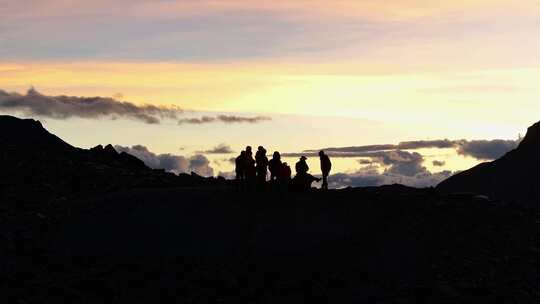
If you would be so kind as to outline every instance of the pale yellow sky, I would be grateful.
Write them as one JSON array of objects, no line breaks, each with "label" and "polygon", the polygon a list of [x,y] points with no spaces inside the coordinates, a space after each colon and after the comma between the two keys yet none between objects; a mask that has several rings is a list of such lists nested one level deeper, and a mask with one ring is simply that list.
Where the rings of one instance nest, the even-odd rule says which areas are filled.
[{"label": "pale yellow sky", "polygon": [[168,63],[114,63],[94,62],[90,63],[50,63],[0,64],[0,82],[5,90],[24,92],[30,85],[35,85],[40,92],[47,95],[112,96],[121,93],[122,99],[138,103],[146,103],[166,105],[172,104],[188,109],[211,111],[241,112],[351,117],[392,123],[433,124],[432,137],[441,129],[440,136],[450,136],[445,131],[446,125],[455,122],[457,136],[461,125],[471,132],[468,137],[507,137],[516,133],[516,128],[535,122],[540,111],[540,89],[536,83],[540,76],[540,68],[498,69],[412,73],[364,72],[359,64],[355,73],[349,65],[339,63],[328,65],[275,63],[217,64],[192,65]]}]

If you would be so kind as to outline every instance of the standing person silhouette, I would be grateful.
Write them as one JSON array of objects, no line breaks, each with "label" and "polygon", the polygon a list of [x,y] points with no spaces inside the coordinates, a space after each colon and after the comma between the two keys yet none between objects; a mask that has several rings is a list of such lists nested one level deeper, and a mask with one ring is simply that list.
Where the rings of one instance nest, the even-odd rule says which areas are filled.
[{"label": "standing person silhouette", "polygon": [[279,189],[284,192],[288,192],[290,183],[291,183],[291,178],[292,174],[291,169],[287,162],[286,162],[281,163],[281,164],[277,178],[278,189]]},{"label": "standing person silhouette", "polygon": [[267,170],[269,162],[267,157],[266,154],[266,150],[263,146],[259,146],[255,157],[256,164],[257,184],[261,189],[263,188],[266,181]]},{"label": "standing person silhouette", "polygon": [[238,189],[242,188],[245,181],[245,175],[246,155],[246,151],[241,151],[240,155],[236,157],[235,162],[235,171],[236,175],[237,187]]},{"label": "standing person silhouette", "polygon": [[288,184],[290,182],[292,174],[290,166],[286,163],[288,162],[283,162],[280,168],[279,174],[278,176],[278,180],[284,182]]},{"label": "standing person silhouette", "polygon": [[322,149],[319,153],[321,170],[322,172],[322,184],[321,188],[325,190],[329,189],[328,188],[328,176],[331,170],[331,166],[332,166],[331,162],[329,158],[324,152]]},{"label": "standing person silhouette", "polygon": [[251,146],[247,146],[245,152],[246,150],[245,161],[245,165],[244,169],[245,175],[245,179],[247,187],[250,191],[252,189],[255,181],[256,175],[255,160],[253,159],[252,150]]},{"label": "standing person silhouette", "polygon": [[278,179],[279,178],[282,165],[280,153],[276,150],[273,154],[273,157],[269,162],[270,180],[271,182]]}]

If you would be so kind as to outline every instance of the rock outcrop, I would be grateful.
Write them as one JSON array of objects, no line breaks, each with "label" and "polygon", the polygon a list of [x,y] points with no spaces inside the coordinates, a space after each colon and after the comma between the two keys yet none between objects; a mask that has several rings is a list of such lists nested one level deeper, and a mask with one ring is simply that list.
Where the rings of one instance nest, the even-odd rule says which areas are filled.
[{"label": "rock outcrop", "polygon": [[523,204],[535,204],[540,202],[539,172],[540,168],[540,122],[528,128],[527,134],[518,147],[497,160],[484,163],[455,175],[440,183],[436,188],[442,193],[461,193],[465,192],[486,195],[493,199],[501,200]]},{"label": "rock outcrop", "polygon": [[179,176],[164,171],[149,168],[141,160],[127,153],[118,153],[111,144],[104,147],[100,145],[88,150],[74,147],[47,131],[40,122],[32,119],[21,119],[10,116],[0,116],[0,199],[9,202],[39,202],[44,203],[61,198],[76,198],[119,190],[146,187],[186,186],[205,185],[217,182],[216,179],[183,174]]}]

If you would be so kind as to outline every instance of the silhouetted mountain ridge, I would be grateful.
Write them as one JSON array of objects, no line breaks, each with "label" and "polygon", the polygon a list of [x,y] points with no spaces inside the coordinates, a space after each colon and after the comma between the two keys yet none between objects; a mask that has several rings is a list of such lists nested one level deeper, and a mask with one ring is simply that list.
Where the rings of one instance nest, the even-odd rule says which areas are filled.
[{"label": "silhouetted mountain ridge", "polygon": [[21,119],[10,116],[0,116],[0,185],[0,195],[7,198],[11,201],[45,201],[56,198],[86,196],[123,189],[146,187],[188,186],[198,186],[210,184],[217,181],[213,178],[203,178],[195,174],[182,174],[178,176],[172,173],[147,167],[144,162],[134,156],[123,152],[119,154],[110,143],[104,147],[100,145],[88,150],[74,147],[47,131],[39,121],[31,119]]},{"label": "silhouetted mountain ridge", "polygon": [[76,149],[58,137],[48,132],[39,121],[32,119],[20,119],[12,116],[0,115],[0,143],[4,148],[21,150],[23,148],[34,149],[34,150],[38,149],[42,151],[68,151],[72,152]]},{"label": "silhouetted mountain ridge", "polygon": [[457,174],[440,183],[437,188],[440,192],[445,193],[468,192],[487,195],[492,198],[512,202],[524,203],[529,204],[540,202],[540,187],[538,187],[540,168],[540,122],[529,127],[526,135],[516,149],[509,152],[502,157],[494,161],[480,164],[470,169]]}]

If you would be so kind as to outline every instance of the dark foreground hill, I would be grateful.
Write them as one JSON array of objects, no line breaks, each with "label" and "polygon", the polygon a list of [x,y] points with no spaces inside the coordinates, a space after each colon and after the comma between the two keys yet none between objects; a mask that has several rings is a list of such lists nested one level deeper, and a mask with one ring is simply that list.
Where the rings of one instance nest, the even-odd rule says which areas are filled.
[{"label": "dark foreground hill", "polygon": [[[5,303],[100,303],[119,302],[142,303],[306,303],[537,303],[540,299],[540,213],[538,209],[485,199],[471,195],[442,195],[433,189],[415,189],[398,185],[301,193],[252,193],[238,192],[226,182],[189,176],[179,177],[148,169],[135,159],[112,151],[108,148],[89,150],[73,148],[47,132],[36,121],[23,121],[35,125],[32,130],[43,130],[34,142],[44,142],[42,152],[28,151],[36,145],[11,141],[4,137],[2,155],[10,158],[1,165],[20,177],[5,180],[0,205],[0,293]],[[84,183],[68,181],[77,177],[85,179],[84,184],[97,185],[89,190],[71,188]],[[113,181],[114,188],[92,178],[106,178]],[[143,183],[148,175],[157,183]],[[58,149],[57,154],[46,154],[47,149]],[[165,187],[160,181],[170,181]]]},{"label": "dark foreground hill", "polygon": [[13,218],[9,226],[2,225],[2,242],[0,280],[3,298],[9,303],[94,303],[115,302],[146,303],[167,302],[190,303],[430,303],[537,303],[540,299],[540,214],[537,210],[512,207],[472,197],[442,197],[431,191],[395,186],[285,195],[267,193],[262,198],[225,189],[209,191],[191,188],[144,189],[122,191],[82,201],[68,201],[73,207],[71,215],[61,217],[47,213],[33,213],[33,221],[22,223]]},{"label": "dark foreground hill", "polygon": [[483,194],[495,199],[503,200],[507,202],[512,202],[536,205],[540,203],[540,178],[539,174],[540,170],[540,122],[528,128],[527,134],[516,150],[511,151],[499,159],[492,162],[483,163],[471,169],[462,172],[453,176],[442,182],[437,186],[437,190],[443,193],[467,192],[472,193]]}]

